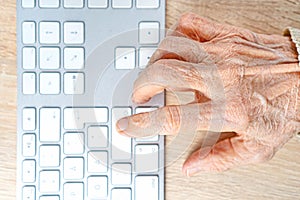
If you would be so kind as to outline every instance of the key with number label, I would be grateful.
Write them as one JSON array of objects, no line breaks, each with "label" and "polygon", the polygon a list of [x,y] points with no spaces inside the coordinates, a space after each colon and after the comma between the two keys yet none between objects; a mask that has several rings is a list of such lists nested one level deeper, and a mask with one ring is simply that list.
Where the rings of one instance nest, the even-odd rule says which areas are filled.
[{"label": "key with number label", "polygon": [[24,160],[23,163],[23,172],[22,176],[23,178],[23,182],[30,183],[35,182],[35,176],[36,176],[35,172],[36,168],[36,164],[34,160]]},{"label": "key with number label", "polygon": [[64,93],[67,94],[83,94],[84,92],[84,74],[82,73],[65,73],[64,76]]},{"label": "key with number label", "polygon": [[60,147],[57,145],[42,145],[39,150],[40,150],[39,159],[41,168],[42,167],[56,167],[60,165]]},{"label": "key with number label", "polygon": [[32,95],[36,93],[36,75],[37,74],[29,72],[31,73],[23,73],[23,94],[30,95]]},{"label": "key with number label", "polygon": [[129,189],[113,189],[112,192],[112,200],[131,200],[131,190]]},{"label": "key with number label", "polygon": [[121,163],[123,164],[113,164],[112,167],[112,175],[111,180],[112,178],[112,184],[117,185],[127,185],[131,184],[131,164],[127,164]]},{"label": "key with number label", "polygon": [[36,138],[35,134],[24,134],[22,138],[22,146],[23,156],[27,157],[34,156],[35,156],[36,150]]},{"label": "key with number label", "polygon": [[93,176],[88,178],[88,197],[92,199],[106,199],[108,190],[107,192],[108,187],[107,184],[108,184],[107,177],[105,176]]},{"label": "key with number label", "polygon": [[40,111],[40,140],[44,142],[52,142],[59,141],[60,139],[60,109],[58,108],[41,108]]},{"label": "key with number label", "polygon": [[72,132],[64,134],[64,153],[67,154],[83,154],[84,152],[84,143],[85,145],[84,135],[83,133],[75,132]]},{"label": "key with number label", "polygon": [[36,26],[35,22],[23,22],[22,27],[22,40],[24,44],[34,44],[36,40]]},{"label": "key with number label", "polygon": [[43,69],[58,69],[60,66],[60,49],[55,47],[49,47],[45,48],[40,48],[40,68]]},{"label": "key with number label", "polygon": [[71,182],[73,183],[65,183],[63,187],[64,188],[63,192],[64,200],[82,200],[84,199],[83,194],[83,190],[84,186],[83,183],[77,183]]},{"label": "key with number label", "polygon": [[24,108],[22,113],[23,121],[23,130],[27,131],[31,131],[35,130],[36,126],[36,109],[34,108]]},{"label": "key with number label", "polygon": [[158,197],[159,192],[158,189],[158,177],[156,176],[137,176],[135,180],[135,200],[156,200],[160,199]]},{"label": "key with number label", "polygon": [[64,161],[64,179],[69,179],[74,180],[83,178],[84,172],[83,173],[84,167],[84,162],[83,158],[65,158]]},{"label": "key with number label", "polygon": [[59,191],[60,185],[60,175],[59,171],[54,170],[52,171],[42,171],[40,172],[39,181],[39,188],[40,192],[45,193],[55,193]]},{"label": "key with number label", "polygon": [[98,173],[107,172],[108,166],[108,156],[107,152],[103,151],[91,151],[89,152],[88,153],[88,161],[87,165],[88,168],[88,172],[94,173]]},{"label": "key with number label", "polygon": [[36,49],[33,47],[24,47],[22,50],[22,65],[23,69],[35,69],[36,65]]},{"label": "key with number label", "polygon": [[64,51],[64,68],[67,69],[83,69],[84,67],[84,49],[82,48],[77,48],[73,47],[75,48],[65,48]]},{"label": "key with number label", "polygon": [[154,172],[158,171],[159,165],[159,161],[158,163],[159,158],[158,145],[136,145],[135,148],[135,171],[139,173],[142,172]]},{"label": "key with number label", "polygon": [[36,200],[35,195],[36,195],[36,191],[34,186],[27,186],[23,187],[23,200]]}]

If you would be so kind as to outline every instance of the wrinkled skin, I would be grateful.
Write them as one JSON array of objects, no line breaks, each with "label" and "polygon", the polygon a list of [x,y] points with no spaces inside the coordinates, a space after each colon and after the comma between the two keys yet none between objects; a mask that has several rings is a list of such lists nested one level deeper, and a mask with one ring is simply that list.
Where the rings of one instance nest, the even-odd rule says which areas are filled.
[{"label": "wrinkled skin", "polygon": [[296,49],[290,38],[282,36],[257,34],[245,29],[215,23],[191,13],[183,14],[173,29],[167,33],[167,37],[162,41],[158,49],[152,57],[148,65],[135,82],[132,100],[137,103],[147,102],[150,98],[166,89],[172,91],[194,91],[196,100],[186,105],[170,105],[148,113],[142,113],[118,120],[117,127],[119,132],[128,136],[135,137],[149,136],[154,134],[167,135],[173,135],[187,131],[196,130],[220,132],[234,132],[234,136],[220,141],[211,147],[205,147],[194,152],[183,165],[183,174],[191,176],[199,172],[222,171],[241,165],[266,161],[270,159],[278,149],[282,147],[300,128],[300,116],[298,108],[299,94],[298,90],[299,84],[299,69]]}]

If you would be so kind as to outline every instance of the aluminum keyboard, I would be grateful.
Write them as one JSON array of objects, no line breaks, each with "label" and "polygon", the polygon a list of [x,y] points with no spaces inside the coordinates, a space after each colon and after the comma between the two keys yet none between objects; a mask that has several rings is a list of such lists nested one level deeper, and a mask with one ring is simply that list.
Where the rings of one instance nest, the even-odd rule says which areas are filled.
[{"label": "aluminum keyboard", "polygon": [[131,102],[131,94],[134,80],[144,68],[164,35],[165,0],[17,0],[17,39],[18,81],[18,121],[17,200],[93,200],[100,199],[123,200],[164,200],[164,138],[161,136],[133,139],[118,134],[115,127],[116,121],[122,117],[138,113],[151,111],[164,105],[164,97],[162,93],[143,105],[138,105]]}]

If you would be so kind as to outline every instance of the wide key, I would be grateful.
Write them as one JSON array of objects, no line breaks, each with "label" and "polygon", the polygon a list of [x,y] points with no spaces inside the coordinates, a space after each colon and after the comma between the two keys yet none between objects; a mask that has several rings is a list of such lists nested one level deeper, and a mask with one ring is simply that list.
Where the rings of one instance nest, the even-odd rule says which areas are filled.
[{"label": "wide key", "polygon": [[115,126],[116,126],[117,119],[118,120],[123,117],[125,117],[131,115],[131,108],[125,107],[121,108],[113,108],[112,111],[112,159],[117,160],[123,160],[130,159],[131,157],[131,153],[132,139],[128,137],[120,135],[117,131]]},{"label": "wide key", "polygon": [[60,139],[60,109],[58,108],[41,108],[40,111],[40,141],[45,142],[52,142],[59,141]]}]

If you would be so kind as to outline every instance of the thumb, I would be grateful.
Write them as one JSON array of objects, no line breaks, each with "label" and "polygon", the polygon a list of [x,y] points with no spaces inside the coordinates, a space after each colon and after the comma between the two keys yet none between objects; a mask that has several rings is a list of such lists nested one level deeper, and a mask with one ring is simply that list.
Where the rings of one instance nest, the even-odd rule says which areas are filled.
[{"label": "thumb", "polygon": [[192,176],[200,172],[220,172],[242,165],[258,163],[265,161],[271,158],[274,154],[273,149],[258,142],[254,140],[249,140],[245,139],[241,136],[233,136],[235,137],[228,138],[219,142],[212,147],[205,147],[198,150],[191,154],[185,162],[182,169],[183,173],[187,176]]}]

